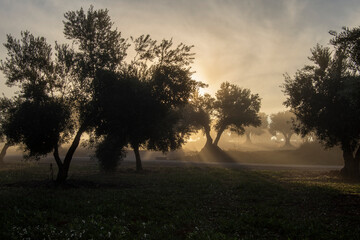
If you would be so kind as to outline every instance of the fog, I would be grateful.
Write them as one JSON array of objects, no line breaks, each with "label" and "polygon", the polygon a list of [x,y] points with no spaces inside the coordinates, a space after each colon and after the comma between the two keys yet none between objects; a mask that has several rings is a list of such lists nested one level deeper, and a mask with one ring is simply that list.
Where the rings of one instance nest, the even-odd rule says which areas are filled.
[{"label": "fog", "polygon": [[[175,43],[183,42],[189,45],[194,45],[195,59],[192,69],[194,79],[209,84],[208,88],[201,90],[202,93],[207,92],[214,95],[221,82],[228,81],[259,94],[262,100],[261,111],[270,114],[285,110],[283,103],[285,99],[280,87],[284,80],[283,74],[287,72],[291,75],[305,64],[311,48],[318,43],[326,45],[329,39],[328,30],[340,31],[342,26],[352,27],[357,26],[360,21],[358,2],[353,0],[337,1],[322,0],[318,1],[285,0],[273,1],[218,1],[214,0],[206,1],[168,1],[164,0],[148,1],[113,0],[97,1],[72,1],[42,0],[14,1],[6,0],[0,2],[0,42],[5,43],[7,33],[19,37],[21,31],[28,30],[35,35],[45,36],[53,46],[56,40],[60,43],[67,42],[63,35],[63,12],[81,8],[87,9],[92,3],[95,8],[107,8],[114,24],[122,33],[122,37],[138,36],[142,34],[150,34],[154,39],[173,38]],[[229,153],[237,161],[242,161],[241,152],[254,154],[248,160],[255,159],[255,153],[261,153],[257,159],[263,158],[272,159],[269,155],[281,152],[291,154],[301,151],[315,151],[319,153],[318,159],[328,158],[329,151],[324,151],[320,145],[313,143],[312,150],[302,148],[303,140],[293,135],[291,142],[293,149],[281,148],[284,142],[281,136],[273,137],[269,134],[254,136],[252,144],[246,143],[246,138],[232,133],[224,133],[218,147]],[[198,132],[189,138],[179,154],[170,153],[164,157],[168,159],[185,159],[195,153],[200,152],[206,141],[202,133]],[[0,72],[0,92],[10,97],[16,89],[6,87],[4,75]],[[163,158],[163,154],[142,151],[143,159]],[[21,155],[23,150],[18,147],[11,147],[8,151],[8,155]],[[75,154],[88,156],[92,154],[91,150],[81,149]],[[6,55],[5,48],[0,47],[0,59],[5,59]],[[332,155],[334,159],[340,158],[337,149]],[[132,159],[132,154],[130,150],[126,159]],[[286,162],[286,156],[282,161]]]},{"label": "fog", "polygon": [[[261,136],[254,137],[253,144],[246,143],[246,138],[242,136],[231,137],[228,135],[221,140],[219,145],[229,157],[220,159],[212,157],[203,158],[199,153],[206,142],[201,133],[191,137],[191,139],[200,139],[195,142],[189,141],[184,145],[182,149],[165,153],[153,151],[142,150],[140,153],[145,165],[147,161],[158,161],[160,165],[162,160],[165,167],[170,162],[211,162],[224,163],[257,164],[312,165],[317,165],[340,166],[343,164],[342,153],[339,147],[325,150],[318,142],[309,142],[305,143],[301,138],[295,136],[290,140],[294,148],[283,148],[284,143],[281,138],[277,139],[271,139],[271,134],[265,134]],[[87,147],[79,147],[74,156],[74,162],[79,161],[89,161],[93,163],[98,163],[94,155],[94,150]],[[8,149],[4,162],[22,161],[23,149],[18,146],[13,146]],[[124,163],[136,161],[132,149],[126,149],[126,156],[123,160]],[[40,162],[54,162],[50,153],[49,155],[41,159]],[[66,151],[60,148],[60,154],[65,155]],[[0,148],[4,145],[0,143]],[[62,148],[67,149],[66,145]]]}]

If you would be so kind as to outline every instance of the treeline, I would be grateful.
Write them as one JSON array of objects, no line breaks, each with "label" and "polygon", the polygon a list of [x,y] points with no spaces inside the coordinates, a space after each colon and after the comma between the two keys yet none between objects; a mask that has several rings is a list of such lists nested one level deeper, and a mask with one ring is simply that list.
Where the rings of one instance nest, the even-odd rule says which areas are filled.
[{"label": "treeline", "polygon": [[[207,130],[211,124],[204,125],[203,120],[197,117],[201,112],[201,102],[203,97],[198,95],[198,89],[206,85],[192,79],[191,65],[194,59],[193,47],[184,44],[174,45],[173,40],[163,40],[159,42],[146,35],[135,38],[124,39],[118,30],[114,28],[107,10],[96,10],[91,6],[88,10],[70,11],[64,14],[64,35],[71,43],[65,44],[55,43],[54,49],[43,37],[36,37],[27,31],[21,33],[21,39],[8,35],[4,45],[7,50],[7,58],[1,62],[0,68],[6,77],[6,85],[10,87],[16,86],[20,89],[13,98],[1,98],[1,137],[6,138],[7,146],[18,144],[23,145],[27,158],[38,158],[51,152],[58,167],[57,183],[64,182],[67,178],[73,155],[79,145],[82,136],[86,133],[90,136],[89,144],[96,148],[96,155],[104,169],[113,170],[124,155],[124,147],[131,147],[135,153],[137,170],[142,170],[139,148],[166,152],[181,147],[187,137],[201,126]],[[218,113],[218,120],[216,124],[218,135],[212,144],[217,145],[223,131],[231,126],[237,127],[242,132],[241,126],[261,124],[257,114],[260,107],[260,97],[229,83],[223,83],[218,93],[216,101],[209,97],[210,107]],[[59,154],[59,146],[70,144],[63,160]],[[131,59],[127,56],[129,51],[133,51]],[[242,122],[236,121],[242,115]]]},{"label": "treeline", "polygon": [[[254,94],[249,90],[227,82],[222,83],[214,98],[208,94],[201,95],[198,90],[206,84],[192,80],[191,65],[194,59],[193,47],[185,44],[174,45],[172,40],[155,41],[148,35],[126,38],[114,27],[107,10],[96,10],[92,6],[87,10],[70,11],[64,14],[64,34],[69,43],[63,44],[56,43],[53,48],[44,37],[35,37],[29,31],[22,32],[20,40],[8,35],[4,45],[7,50],[7,58],[1,61],[0,70],[5,74],[7,87],[16,86],[19,90],[13,98],[1,97],[0,133],[7,146],[18,144],[24,145],[26,157],[35,158],[52,153],[58,168],[57,182],[62,184],[67,178],[71,161],[83,135],[87,133],[89,137],[88,144],[96,149],[96,155],[105,170],[114,170],[125,153],[124,149],[129,146],[135,152],[137,170],[142,170],[139,149],[166,151],[178,149],[192,133],[202,130],[207,138],[204,150],[214,154],[222,153],[217,145],[224,131],[229,130],[241,135],[247,132],[258,134],[260,130],[268,127],[267,117],[260,113],[261,100],[258,94]],[[272,134],[282,133],[287,146],[294,131],[304,137],[312,134],[329,147],[340,145],[344,152],[345,165],[344,172],[352,176],[359,176],[360,103],[359,64],[358,50],[360,45],[359,29],[345,29],[341,34],[331,33],[335,36],[331,42],[335,50],[333,54],[329,48],[318,46],[312,50],[310,60],[314,63],[298,71],[293,78],[286,74],[284,93],[288,97],[284,104],[292,110],[272,115],[269,129]],[[64,158],[59,155],[59,146],[70,144]],[[212,128],[216,131],[216,138],[212,138],[210,132]],[[290,121],[292,113],[296,116]]]}]

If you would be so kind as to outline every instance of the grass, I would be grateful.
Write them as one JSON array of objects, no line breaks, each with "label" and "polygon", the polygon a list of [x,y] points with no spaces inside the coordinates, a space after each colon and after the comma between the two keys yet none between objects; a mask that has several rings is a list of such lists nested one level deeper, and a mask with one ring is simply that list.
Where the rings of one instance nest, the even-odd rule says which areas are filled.
[{"label": "grass", "polygon": [[73,164],[68,185],[64,187],[55,187],[48,179],[48,164],[8,164],[0,169],[0,239],[360,239],[360,183],[346,182],[334,174],[322,172],[282,171],[254,171],[219,168],[169,167],[152,167],[140,174],[131,169],[124,167],[112,175],[99,172],[96,165]]}]

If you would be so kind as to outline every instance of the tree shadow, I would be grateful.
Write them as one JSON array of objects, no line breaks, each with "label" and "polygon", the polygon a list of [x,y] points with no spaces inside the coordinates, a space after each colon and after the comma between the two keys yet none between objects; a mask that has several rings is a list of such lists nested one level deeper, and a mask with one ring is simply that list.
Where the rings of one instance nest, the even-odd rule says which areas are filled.
[{"label": "tree shadow", "polygon": [[236,160],[227,153],[224,151],[219,147],[212,144],[211,145],[207,145],[199,152],[198,157],[202,162],[236,162]]}]

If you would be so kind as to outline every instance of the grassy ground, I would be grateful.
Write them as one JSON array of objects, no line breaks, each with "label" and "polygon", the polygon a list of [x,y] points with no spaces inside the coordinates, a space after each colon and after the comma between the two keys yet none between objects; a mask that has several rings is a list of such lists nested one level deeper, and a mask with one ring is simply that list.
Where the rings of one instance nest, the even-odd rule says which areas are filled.
[{"label": "grassy ground", "polygon": [[141,174],[124,167],[115,173],[109,175],[99,172],[96,165],[73,165],[67,187],[55,187],[48,179],[48,164],[21,164],[8,164],[0,169],[0,239],[360,239],[360,183],[347,182],[330,173],[322,172],[280,171],[254,171],[217,168],[177,168],[173,167],[149,168]]}]

